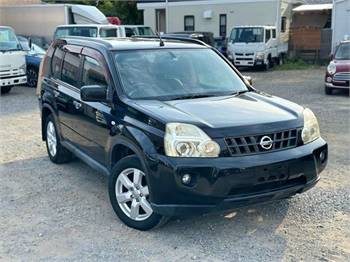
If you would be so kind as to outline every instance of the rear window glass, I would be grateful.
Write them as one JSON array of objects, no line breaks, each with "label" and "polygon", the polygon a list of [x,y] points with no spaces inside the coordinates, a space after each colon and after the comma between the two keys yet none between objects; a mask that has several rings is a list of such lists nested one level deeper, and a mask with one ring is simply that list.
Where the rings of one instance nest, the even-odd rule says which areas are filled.
[{"label": "rear window glass", "polygon": [[62,81],[63,81],[73,86],[78,87],[78,81],[80,61],[80,56],[79,54],[71,53],[67,52],[64,58],[62,70]]},{"label": "rear window glass", "polygon": [[116,28],[112,28],[108,29],[104,28],[101,28],[100,31],[100,37],[118,37],[118,32]]},{"label": "rear window glass", "polygon": [[96,60],[92,58],[86,56],[84,61],[82,85],[94,85],[107,86],[107,82],[105,77],[103,68],[101,64]]},{"label": "rear window glass", "polygon": [[54,78],[60,79],[61,77],[61,68],[62,62],[64,55],[64,51],[59,47],[58,46],[55,50],[54,55],[52,60],[51,69],[52,73]]}]

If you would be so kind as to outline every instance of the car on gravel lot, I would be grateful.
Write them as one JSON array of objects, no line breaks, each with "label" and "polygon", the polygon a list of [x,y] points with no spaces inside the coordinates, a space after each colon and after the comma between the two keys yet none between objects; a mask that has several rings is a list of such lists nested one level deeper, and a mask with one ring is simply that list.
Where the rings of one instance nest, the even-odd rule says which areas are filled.
[{"label": "car on gravel lot", "polygon": [[331,61],[328,66],[326,71],[325,82],[325,94],[332,94],[334,89],[350,89],[350,41],[342,41],[336,49],[335,53],[330,57],[332,57]]},{"label": "car on gravel lot", "polygon": [[41,61],[45,53],[45,50],[35,44],[30,42],[27,38],[22,36],[18,36],[18,39],[22,47],[22,48],[26,53],[27,79],[27,83],[26,85],[30,87],[37,87],[38,73]]},{"label": "car on gravel lot", "polygon": [[172,216],[200,214],[265,201],[286,198],[309,189],[317,183],[327,162],[327,144],[321,137],[317,119],[311,110],[283,99],[260,92],[252,87],[244,77],[215,49],[197,40],[127,38],[123,39],[91,39],[72,37],[54,41],[45,56],[39,76],[38,90],[42,124],[42,137],[46,142],[48,154],[51,161],[58,164],[68,162],[75,155],[94,168],[109,176],[109,194],[112,207],[120,219],[129,226],[141,230],[147,230],[161,224]]}]

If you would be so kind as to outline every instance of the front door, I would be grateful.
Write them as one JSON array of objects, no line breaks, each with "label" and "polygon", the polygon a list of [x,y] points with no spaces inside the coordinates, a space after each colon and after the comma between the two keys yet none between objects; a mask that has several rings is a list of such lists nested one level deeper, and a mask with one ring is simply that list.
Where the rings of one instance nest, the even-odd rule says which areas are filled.
[{"label": "front door", "polygon": [[[112,125],[112,117],[110,104],[98,102],[88,102],[80,101],[81,105],[80,111],[82,115],[79,119],[77,124],[75,127],[75,131],[85,139],[84,144],[81,145],[86,153],[90,155],[102,164],[106,164],[107,157],[105,150],[110,133],[110,129]],[[94,49],[84,48],[82,52],[83,62],[81,77],[81,86],[97,85],[107,89],[112,83],[108,67],[102,54]]]}]

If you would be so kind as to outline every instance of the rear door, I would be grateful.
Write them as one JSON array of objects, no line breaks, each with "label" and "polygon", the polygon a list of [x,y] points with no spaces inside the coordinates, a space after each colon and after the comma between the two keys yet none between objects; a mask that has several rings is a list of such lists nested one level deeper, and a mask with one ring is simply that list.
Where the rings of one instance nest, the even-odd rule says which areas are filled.
[{"label": "rear door", "polygon": [[[66,45],[62,48],[57,48],[52,62],[53,78],[56,87],[54,91],[58,112],[58,116],[61,126],[61,132],[64,139],[69,141],[74,144],[79,145],[84,143],[84,139],[75,131],[78,127],[79,123],[79,118],[82,117],[82,111],[80,99],[81,74],[82,54],[81,56],[82,47],[71,45]],[[56,57],[61,58],[56,60]]]}]

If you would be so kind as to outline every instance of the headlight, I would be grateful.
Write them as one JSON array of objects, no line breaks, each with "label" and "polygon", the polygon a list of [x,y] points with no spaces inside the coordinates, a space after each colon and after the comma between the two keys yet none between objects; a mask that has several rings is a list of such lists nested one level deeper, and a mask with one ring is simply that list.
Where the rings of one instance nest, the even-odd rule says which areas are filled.
[{"label": "headlight", "polygon": [[265,56],[264,52],[257,52],[256,55],[256,59],[259,60],[264,60]]},{"label": "headlight", "polygon": [[336,64],[333,62],[332,62],[328,65],[327,70],[330,75],[332,75],[336,73]]},{"label": "headlight", "polygon": [[23,70],[24,74],[26,73],[26,63],[25,63],[21,65],[19,69],[22,70]]},{"label": "headlight", "polygon": [[199,128],[196,126],[190,124],[176,123],[170,123],[166,125],[166,133],[164,138],[164,142],[165,152],[167,156],[178,157],[218,157],[220,153],[220,146],[214,141],[210,139],[210,137]]},{"label": "headlight", "polygon": [[303,112],[304,118],[304,126],[302,132],[302,139],[304,143],[305,144],[309,143],[315,140],[320,137],[320,131],[318,122],[316,117],[312,111],[310,109],[306,108]]}]

